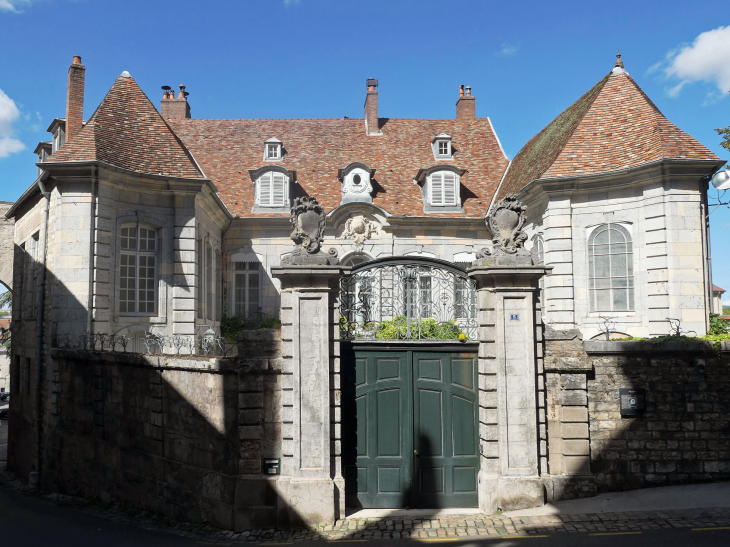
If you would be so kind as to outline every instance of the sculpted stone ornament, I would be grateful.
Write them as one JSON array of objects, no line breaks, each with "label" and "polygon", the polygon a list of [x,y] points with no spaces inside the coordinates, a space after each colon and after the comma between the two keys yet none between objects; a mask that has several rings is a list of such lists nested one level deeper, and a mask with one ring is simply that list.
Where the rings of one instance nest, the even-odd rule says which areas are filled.
[{"label": "sculpted stone ornament", "polygon": [[325,254],[320,252],[326,221],[325,211],[315,198],[306,196],[301,198],[295,198],[290,214],[290,219],[293,229],[290,237],[296,246],[290,255],[282,258],[282,265],[334,265],[339,264],[336,251],[333,247]]},{"label": "sculpted stone ornament", "polygon": [[360,252],[362,250],[364,242],[368,240],[373,233],[377,233],[377,225],[366,218],[362,216],[359,216],[348,219],[346,222],[344,230],[339,239],[351,239],[355,244],[356,251]]},{"label": "sculpted stone ornament", "polygon": [[485,220],[493,236],[491,250],[486,248],[480,250],[477,254],[477,260],[473,265],[496,266],[530,265],[535,262],[530,252],[523,247],[527,236],[522,230],[525,220],[526,207],[518,200],[516,195],[510,194],[497,203]]}]

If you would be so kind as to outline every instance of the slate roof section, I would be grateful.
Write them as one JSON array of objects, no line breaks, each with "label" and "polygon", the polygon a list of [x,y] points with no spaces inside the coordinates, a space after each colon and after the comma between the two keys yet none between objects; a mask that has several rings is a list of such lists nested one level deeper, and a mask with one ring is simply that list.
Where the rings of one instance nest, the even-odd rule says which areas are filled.
[{"label": "slate roof section", "polygon": [[[297,173],[297,182],[291,186],[291,197],[306,195],[315,196],[328,212],[340,205],[342,194],[337,171],[353,162],[361,162],[376,170],[374,180],[374,204],[395,216],[483,217],[508,163],[487,117],[466,121],[380,118],[383,136],[366,136],[364,119],[258,119],[236,120],[173,119],[166,120],[217,188],[221,198],[232,214],[242,217],[286,216],[286,213],[251,213],[254,202],[254,186],[248,171],[266,166],[279,165]],[[425,215],[421,187],[412,183],[419,170],[438,163],[448,163],[468,171],[462,178],[462,202],[465,213],[432,213]],[[447,161],[434,160],[431,145],[433,137],[443,132],[452,136],[454,158]],[[284,156],[280,162],[263,161],[263,145],[273,134],[282,141]]]},{"label": "slate roof section", "polygon": [[596,174],[633,167],[646,163],[663,159],[718,160],[717,156],[700,143],[667,120],[654,104],[627,73],[619,68],[612,71],[528,142],[515,157],[499,192],[499,200],[509,193],[517,193],[535,179]]},{"label": "slate roof section", "polygon": [[200,179],[205,178],[188,152],[132,77],[119,76],[102,102],[78,135],[45,161],[49,162],[102,161],[118,167],[142,173],[156,174],[186,178]]}]

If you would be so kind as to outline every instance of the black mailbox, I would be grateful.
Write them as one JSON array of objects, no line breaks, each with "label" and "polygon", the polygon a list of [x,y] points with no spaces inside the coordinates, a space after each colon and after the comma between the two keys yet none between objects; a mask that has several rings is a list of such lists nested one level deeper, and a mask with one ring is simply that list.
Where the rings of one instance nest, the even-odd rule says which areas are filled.
[{"label": "black mailbox", "polygon": [[263,474],[268,475],[281,475],[281,462],[280,458],[263,458],[262,463],[263,470]]},{"label": "black mailbox", "polygon": [[646,394],[644,389],[629,389],[623,388],[619,390],[620,392],[620,412],[621,416],[634,416],[642,414],[645,410],[646,404]]}]

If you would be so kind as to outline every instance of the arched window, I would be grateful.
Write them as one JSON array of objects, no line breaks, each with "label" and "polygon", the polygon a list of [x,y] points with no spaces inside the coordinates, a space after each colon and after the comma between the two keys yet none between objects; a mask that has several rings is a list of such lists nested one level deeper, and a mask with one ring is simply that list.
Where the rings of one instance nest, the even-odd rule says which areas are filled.
[{"label": "arched window", "polygon": [[626,228],[618,224],[603,224],[594,229],[588,241],[589,282],[590,311],[628,311],[634,309],[633,252],[631,235]]},{"label": "arched window", "polygon": [[120,282],[119,287],[119,312],[131,314],[154,314],[156,310],[157,264],[156,260],[158,251],[157,232],[154,228],[133,224],[121,226]]}]

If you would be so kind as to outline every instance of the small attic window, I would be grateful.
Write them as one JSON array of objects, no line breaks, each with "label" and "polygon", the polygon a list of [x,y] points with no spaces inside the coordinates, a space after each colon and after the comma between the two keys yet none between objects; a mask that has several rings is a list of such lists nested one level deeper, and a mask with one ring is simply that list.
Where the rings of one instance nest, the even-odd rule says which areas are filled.
[{"label": "small attic window", "polygon": [[451,142],[452,137],[444,133],[441,133],[432,139],[432,149],[435,159],[452,159],[452,155],[453,157]]},{"label": "small attic window", "polygon": [[276,161],[281,160],[282,156],[282,142],[275,138],[265,140],[264,158],[262,158],[266,161]]}]

